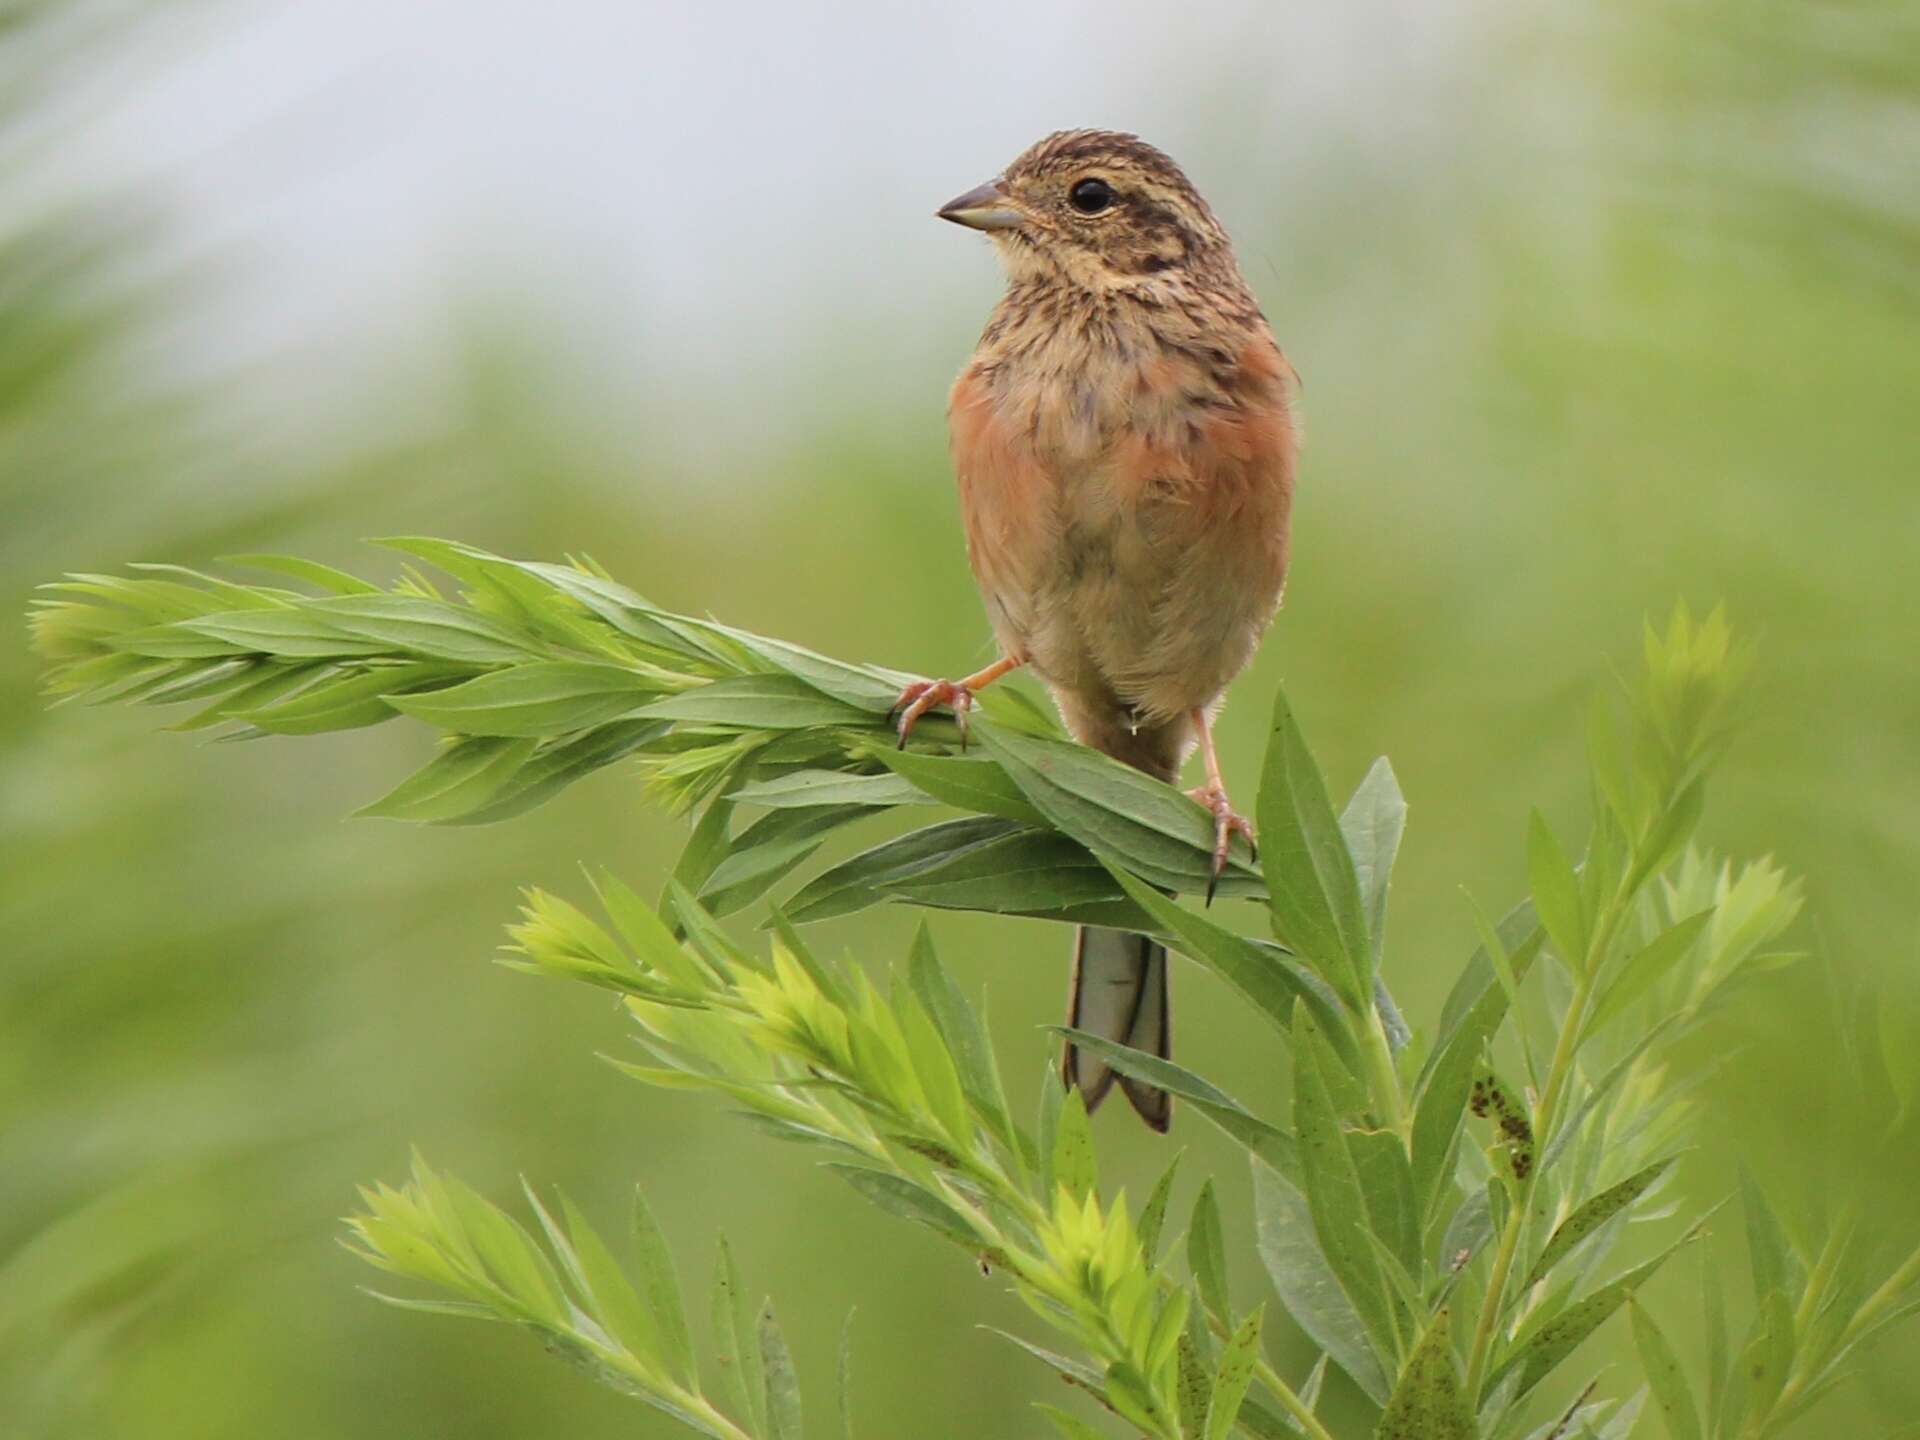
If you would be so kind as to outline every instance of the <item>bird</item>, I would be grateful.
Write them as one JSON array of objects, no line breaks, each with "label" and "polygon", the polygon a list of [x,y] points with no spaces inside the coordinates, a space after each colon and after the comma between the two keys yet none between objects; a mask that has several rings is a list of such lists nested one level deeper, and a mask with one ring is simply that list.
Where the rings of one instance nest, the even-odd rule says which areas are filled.
[{"label": "bird", "polygon": [[[894,710],[902,746],[927,710],[948,706],[963,727],[976,693],[1016,668],[1039,676],[1074,739],[1169,784],[1198,747],[1206,781],[1189,793],[1214,822],[1210,901],[1236,835],[1253,845],[1253,826],[1231,806],[1211,732],[1227,686],[1249,662],[1283,598],[1298,440],[1294,411],[1298,380],[1240,270],[1224,227],[1181,169],[1165,153],[1127,132],[1079,128],[1046,135],[997,176],[940,207],[936,216],[990,237],[1008,285],[949,396],[948,427],[968,557],[1001,653],[994,663],[959,680],[921,680],[905,687]],[[1148,936],[1084,925],[1076,931],[1068,1026],[1171,1059],[1168,954]],[[1116,1083],[1153,1130],[1169,1128],[1172,1098],[1162,1089],[1116,1072],[1068,1041],[1061,1076],[1092,1112]]]}]

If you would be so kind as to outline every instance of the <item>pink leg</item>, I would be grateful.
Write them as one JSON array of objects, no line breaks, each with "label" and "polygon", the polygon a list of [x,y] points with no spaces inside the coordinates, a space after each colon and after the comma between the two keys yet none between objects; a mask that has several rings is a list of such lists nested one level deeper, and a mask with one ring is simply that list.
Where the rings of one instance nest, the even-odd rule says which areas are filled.
[{"label": "pink leg", "polygon": [[960,730],[962,747],[966,744],[967,716],[971,708],[974,694],[1025,662],[1019,658],[1004,656],[991,665],[957,682],[944,680],[918,681],[907,686],[895,703],[894,711],[898,713],[897,730],[900,748],[904,748],[916,723],[929,709],[943,704],[951,707]]},{"label": "pink leg", "polygon": [[1206,901],[1210,904],[1226,865],[1232,836],[1236,833],[1243,835],[1256,856],[1254,828],[1248,820],[1233,811],[1223,781],[1209,722],[1204,709],[1195,709],[1190,713],[1199,735],[1207,779],[1206,784],[1187,793],[1210,812],[1214,818],[1216,837]]}]

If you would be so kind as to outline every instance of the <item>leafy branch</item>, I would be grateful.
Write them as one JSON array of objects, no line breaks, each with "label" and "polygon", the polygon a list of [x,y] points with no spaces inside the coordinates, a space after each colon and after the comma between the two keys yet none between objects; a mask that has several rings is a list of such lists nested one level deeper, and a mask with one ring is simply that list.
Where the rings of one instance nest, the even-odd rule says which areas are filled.
[{"label": "leafy branch", "polygon": [[[657,907],[607,874],[594,881],[605,924],[553,894],[529,893],[508,964],[620,994],[648,1060],[613,1062],[651,1087],[719,1093],[771,1135],[812,1146],[869,1203],[934,1230],[999,1275],[1084,1359],[1016,1341],[1141,1434],[1169,1439],[1336,1434],[1317,1413],[1322,1376],[1337,1367],[1376,1408],[1378,1437],[1626,1436],[1641,1410],[1566,1372],[1585,1341],[1625,1308],[1653,1402],[1674,1436],[1746,1440],[1773,1435],[1838,1382],[1847,1356],[1906,1313],[1920,1285],[1920,1260],[1870,1282],[1845,1221],[1798,1253],[1756,1187],[1745,1194],[1756,1307],[1738,1347],[1716,1302],[1703,1407],[1640,1292],[1710,1216],[1686,1212],[1650,1246],[1639,1233],[1664,1221],[1698,1105],[1667,1062],[1673,1043],[1790,957],[1771,947],[1799,911],[1799,890],[1770,864],[1712,862],[1691,844],[1750,662],[1718,614],[1648,631],[1640,678],[1624,707],[1598,706],[1588,730],[1594,813],[1578,864],[1540,815],[1527,834],[1527,899],[1491,921],[1434,1025],[1408,1028],[1383,982],[1388,888],[1407,808],[1383,759],[1339,811],[1283,696],[1276,704],[1259,800],[1260,868],[1236,856],[1220,891],[1263,903],[1272,939],[1250,938],[1173,899],[1205,888],[1212,833],[1205,813],[1175,790],[1072,744],[1015,692],[989,692],[971,751],[945,720],[896,750],[885,715],[906,678],[656,607],[590,567],[518,563],[438,540],[389,542],[454,577],[453,598],[413,570],[389,591],[307,562],[255,557],[310,588],[251,587],[164,567],[133,578],[80,576],[52,589],[33,617],[55,692],[83,699],[196,704],[180,727],[242,737],[346,728],[406,716],[443,732],[438,754],[365,812],[448,824],[504,819],[615,760],[637,759],[664,802],[697,818]],[[1295,1383],[1262,1355],[1265,1306],[1230,1303],[1229,1226],[1207,1179],[1194,1197],[1182,1259],[1160,1244],[1177,1179],[1173,1166],[1141,1206],[1102,1196],[1086,1112],[1049,1074],[1031,1128],[1018,1121],[981,1017],[944,972],[925,930],[888,985],[817,956],[800,929],[884,901],[1116,925],[1150,932],[1215,974],[1277,1034],[1293,1074],[1287,1112],[1262,1116],[1195,1071],[1078,1031],[1072,1037],[1115,1068],[1171,1092],[1246,1152],[1254,1174],[1256,1248],[1282,1306],[1323,1356]],[[727,1300],[715,1343],[729,1365],[719,1401],[702,1388],[665,1246],[639,1209],[635,1285],[570,1206],[562,1228],[534,1201],[542,1244],[480,1198],[420,1165],[408,1187],[367,1191],[354,1242],[373,1263],[453,1293],[452,1312],[508,1320],[710,1436],[797,1436],[798,1395],[770,1316],[755,1332]],[[717,922],[772,893],[838,829],[900,806],[959,810],[808,877],[768,911],[765,960]],[[1079,1417],[1047,1409],[1063,1435],[1094,1434]],[[1631,1263],[1602,1272],[1629,1239]]]}]

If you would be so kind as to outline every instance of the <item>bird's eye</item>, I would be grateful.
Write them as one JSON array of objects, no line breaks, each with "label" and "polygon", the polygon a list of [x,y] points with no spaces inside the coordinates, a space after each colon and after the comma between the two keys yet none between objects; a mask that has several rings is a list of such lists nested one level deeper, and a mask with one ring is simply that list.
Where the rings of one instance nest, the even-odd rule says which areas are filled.
[{"label": "bird's eye", "polygon": [[1077,182],[1071,189],[1068,196],[1069,203],[1074,210],[1083,215],[1095,215],[1107,210],[1113,204],[1115,197],[1111,186],[1102,179],[1090,178]]}]

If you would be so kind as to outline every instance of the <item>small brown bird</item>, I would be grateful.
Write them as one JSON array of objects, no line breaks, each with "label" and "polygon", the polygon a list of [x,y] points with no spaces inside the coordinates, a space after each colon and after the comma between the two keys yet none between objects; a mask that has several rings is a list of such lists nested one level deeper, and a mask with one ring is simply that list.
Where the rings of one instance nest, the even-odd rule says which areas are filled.
[{"label": "small brown bird", "polygon": [[[1182,172],[1164,153],[1126,133],[1075,129],[1041,139],[995,179],[942,206],[938,216],[989,234],[1010,281],[949,401],[950,434],[969,555],[1003,657],[964,680],[920,682],[901,695],[901,743],[923,712],[947,704],[963,720],[975,692],[1018,666],[1029,666],[1047,683],[1069,731],[1080,741],[1169,783],[1198,743],[1207,783],[1190,793],[1214,817],[1216,882],[1236,832],[1252,843],[1252,827],[1230,807],[1209,728],[1227,686],[1249,661],[1283,594],[1296,443],[1289,401],[1297,380],[1237,267],[1225,230]],[[1164,1057],[1171,1055],[1166,952],[1146,936],[1082,926],[1076,944],[1068,1024]],[[1114,1071],[1067,1046],[1063,1072],[1092,1110],[1115,1082]],[[1127,1098],[1151,1127],[1168,1127],[1170,1096],[1120,1076]]]}]

